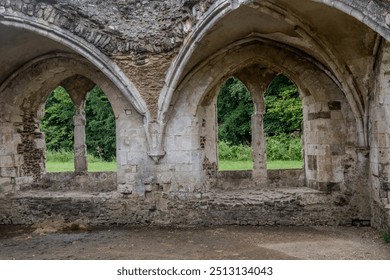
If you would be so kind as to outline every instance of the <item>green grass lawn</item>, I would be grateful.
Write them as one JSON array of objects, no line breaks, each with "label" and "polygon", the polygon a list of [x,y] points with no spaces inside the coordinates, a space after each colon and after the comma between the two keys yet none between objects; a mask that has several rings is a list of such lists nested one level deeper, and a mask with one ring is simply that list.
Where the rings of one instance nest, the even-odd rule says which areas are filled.
[{"label": "green grass lawn", "polygon": [[[224,161],[219,161],[219,170],[223,171],[224,170],[252,170],[253,166],[251,161],[230,161],[222,160]],[[270,161],[268,162],[267,163],[267,169],[298,169],[303,167],[303,162],[301,161]]]},{"label": "green grass lawn", "polygon": [[[47,172],[73,172],[74,170],[74,165],[73,161],[69,162],[56,162],[48,161],[46,164],[46,168]],[[107,162],[101,161],[103,162],[92,162],[88,163],[88,171],[91,172],[100,172],[115,171],[117,170],[117,166],[116,162]]]},{"label": "green grass lawn", "polygon": [[[228,161],[224,160],[219,162],[219,166],[221,171],[226,170],[252,170],[252,161]],[[74,172],[74,165],[73,161],[67,162],[58,162],[48,161],[46,164],[47,172]],[[288,169],[303,168],[303,162],[301,161],[271,161],[267,163],[267,169]],[[93,172],[116,171],[117,169],[116,162],[92,162],[88,163],[88,168],[89,172]]]}]

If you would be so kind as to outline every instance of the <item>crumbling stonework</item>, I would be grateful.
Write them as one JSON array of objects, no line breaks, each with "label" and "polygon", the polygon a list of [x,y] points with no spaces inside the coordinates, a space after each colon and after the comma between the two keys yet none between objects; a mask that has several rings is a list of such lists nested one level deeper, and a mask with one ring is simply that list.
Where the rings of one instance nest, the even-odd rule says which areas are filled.
[{"label": "crumbling stonework", "polygon": [[[368,224],[388,231],[390,226],[390,176],[388,84],[390,25],[390,5],[389,1],[309,0],[186,0],[146,1],[130,0],[112,1],[90,0],[0,0],[0,175],[0,224],[28,224],[50,218],[70,221],[80,219],[92,224],[130,223],[181,224],[253,224],[258,225],[289,224]],[[265,138],[262,122],[264,110],[262,95],[274,76],[281,73],[289,77],[298,87],[303,105],[303,144],[304,166],[302,170],[286,171],[268,171],[266,167]],[[246,172],[218,172],[216,102],[219,88],[231,75],[239,78],[249,89],[255,104],[252,122],[254,170]],[[67,87],[77,110],[74,118],[75,134],[76,173],[72,174],[45,174],[45,135],[39,130],[45,102],[51,91],[59,85]],[[87,90],[98,84],[108,96],[116,118],[117,156],[117,174],[91,174],[87,172],[84,107]]]}]

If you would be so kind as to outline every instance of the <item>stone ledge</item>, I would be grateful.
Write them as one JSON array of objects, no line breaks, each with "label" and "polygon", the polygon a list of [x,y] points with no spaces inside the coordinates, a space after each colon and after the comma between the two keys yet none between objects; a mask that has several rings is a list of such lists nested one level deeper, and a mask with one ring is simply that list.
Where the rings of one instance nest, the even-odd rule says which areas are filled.
[{"label": "stone ledge", "polygon": [[106,192],[115,191],[117,188],[117,177],[116,172],[91,172],[84,174],[80,175],[73,172],[62,172],[58,173],[48,173],[43,176],[43,178],[33,184],[26,186],[22,187],[21,190],[35,190],[58,191],[78,191],[76,190],[87,192]]},{"label": "stone ledge", "polygon": [[31,224],[54,218],[63,219],[70,222],[80,219],[86,220],[92,225],[123,224],[158,224],[187,226],[196,225],[227,225],[231,224],[254,225],[349,225],[356,216],[347,205],[340,206],[335,203],[335,196],[326,194],[307,188],[287,188],[285,189],[273,189],[211,192],[180,197],[174,193],[157,192],[145,197],[140,197],[136,195],[123,195],[116,192],[99,193],[95,194],[83,192],[63,192],[27,191],[16,193],[5,198],[4,207],[0,207],[0,224]]}]

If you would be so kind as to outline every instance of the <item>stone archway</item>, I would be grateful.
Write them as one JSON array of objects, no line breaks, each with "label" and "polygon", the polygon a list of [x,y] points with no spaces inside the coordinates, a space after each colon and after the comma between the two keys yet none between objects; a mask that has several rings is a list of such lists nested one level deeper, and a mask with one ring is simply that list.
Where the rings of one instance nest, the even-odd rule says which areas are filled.
[{"label": "stone archway", "polygon": [[[179,136],[174,127],[179,120],[188,119],[188,124],[195,124],[191,133],[194,135],[191,141],[201,146],[200,152],[194,147],[193,153],[197,153],[196,161],[192,157],[193,172],[200,181],[207,182],[207,189],[216,184],[217,176],[215,144],[216,135],[215,120],[215,101],[218,85],[228,77],[237,73],[246,73],[255,65],[261,65],[263,69],[268,69],[276,73],[282,73],[288,77],[298,86],[303,103],[304,125],[305,180],[307,186],[326,192],[338,191],[338,190],[368,195],[366,170],[357,170],[357,164],[360,151],[355,148],[359,146],[357,135],[358,124],[347,100],[338,86],[321,67],[310,59],[302,58],[298,52],[275,45],[271,42],[260,40],[246,41],[242,44],[235,44],[218,53],[193,71],[179,87],[167,131],[168,139]],[[355,180],[358,175],[361,181],[353,187],[344,183],[349,180]],[[168,157],[172,154],[180,151],[172,147],[166,151]],[[367,203],[361,209],[367,214]],[[252,80],[256,76],[261,77],[261,72],[251,77]]]},{"label": "stone archway", "polygon": [[[15,172],[5,179],[9,180],[9,185],[18,187],[39,180],[44,175],[44,159],[45,145],[44,138],[39,128],[39,124],[47,97],[54,88],[61,84],[70,91],[76,105],[83,106],[82,97],[90,87],[97,83],[106,94],[112,106],[116,119],[116,128],[117,139],[129,139],[125,141],[118,141],[118,151],[117,155],[118,175],[117,180],[119,189],[124,191],[129,189],[129,185],[137,175],[137,170],[128,166],[134,166],[137,162],[145,160],[146,152],[145,137],[143,137],[143,119],[110,80],[105,77],[102,73],[92,66],[84,59],[76,55],[63,53],[56,53],[37,58],[30,62],[12,75],[9,79],[2,84],[0,94],[3,101],[1,105],[2,114],[1,123],[2,129],[8,128],[10,137],[19,140],[8,143],[6,153],[12,161],[11,165]],[[85,150],[85,144],[80,141],[74,141],[80,144],[76,148]],[[82,123],[76,117],[76,128],[82,129]],[[80,173],[85,172],[85,167],[80,160]],[[81,141],[83,134],[79,134]]]}]

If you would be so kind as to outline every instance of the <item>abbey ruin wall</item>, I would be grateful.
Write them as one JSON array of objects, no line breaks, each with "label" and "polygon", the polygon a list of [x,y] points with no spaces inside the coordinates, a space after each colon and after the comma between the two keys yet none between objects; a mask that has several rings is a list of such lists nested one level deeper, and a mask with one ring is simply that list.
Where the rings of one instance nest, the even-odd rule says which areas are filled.
[{"label": "abbey ruin wall", "polygon": [[[237,0],[121,1],[79,0],[0,0],[0,165],[0,224],[30,224],[45,219],[85,220],[93,224],[249,224],[260,225],[287,224],[291,225],[314,224],[342,225],[365,224],[388,230],[390,224],[389,177],[389,123],[387,95],[388,81],[388,41],[390,37],[390,3],[386,1]],[[263,127],[264,91],[277,74],[284,74],[297,85],[303,105],[303,144],[304,168],[293,171],[269,171],[266,166],[265,135]],[[218,168],[216,102],[219,87],[230,77],[238,77],[250,91],[256,110],[252,118],[253,171],[220,172]],[[78,113],[75,117],[75,172],[71,174],[51,174],[46,172],[46,139],[40,127],[44,106],[50,92],[60,85],[70,92]],[[111,103],[116,120],[117,173],[88,174],[86,158],[84,104],[88,90],[94,85],[101,87]]]}]

